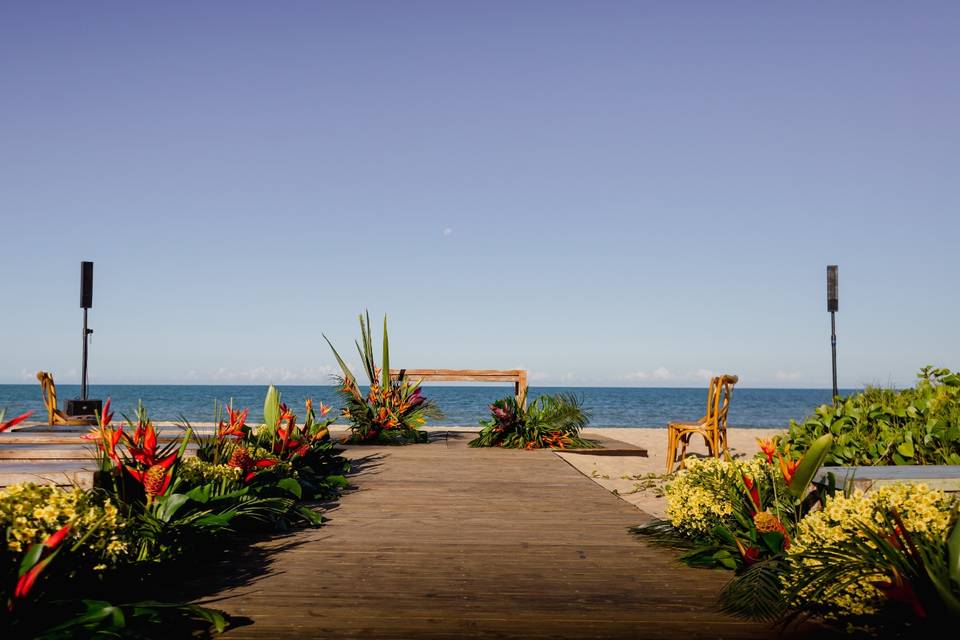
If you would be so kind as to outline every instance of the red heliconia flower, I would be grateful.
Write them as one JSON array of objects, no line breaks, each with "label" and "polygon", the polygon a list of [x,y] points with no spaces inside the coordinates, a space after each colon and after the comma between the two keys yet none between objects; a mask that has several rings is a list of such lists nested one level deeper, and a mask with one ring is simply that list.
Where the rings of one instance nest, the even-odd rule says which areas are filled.
[{"label": "red heliconia flower", "polygon": [[108,397],[99,416],[99,425],[101,428],[105,428],[109,426],[113,418],[113,414],[110,410],[111,402],[111,398]]},{"label": "red heliconia flower", "polygon": [[0,423],[0,433],[24,421],[31,416],[35,412],[32,410],[15,417],[10,420]]},{"label": "red heliconia flower", "polygon": [[157,463],[156,455],[158,442],[156,432],[152,423],[149,422],[144,425],[138,425],[137,429],[134,435],[133,444],[129,447],[131,454],[135,461],[150,467]]},{"label": "red heliconia flower", "polygon": [[776,444],[772,439],[766,440],[757,439],[757,442],[762,452],[766,457],[769,464],[772,464],[776,451]]},{"label": "red heliconia flower", "polygon": [[250,409],[239,410],[235,411],[228,405],[227,409],[229,420],[226,425],[222,420],[218,427],[218,438],[223,438],[228,436],[232,436],[242,440],[244,434],[245,423]]},{"label": "red heliconia flower", "polygon": [[14,598],[23,598],[28,594],[35,584],[40,574],[50,562],[52,553],[63,541],[70,532],[71,525],[67,524],[49,536],[43,543],[42,559],[20,577],[15,587],[14,594]]},{"label": "red heliconia flower", "polygon": [[291,458],[299,456],[303,456],[307,454],[310,450],[310,445],[305,443],[300,445],[300,446],[293,450],[289,457]]},{"label": "red heliconia flower", "polygon": [[295,417],[285,403],[280,403],[280,416],[278,420],[278,425],[284,422],[289,422]]},{"label": "red heliconia flower", "polygon": [[263,459],[253,463],[254,470],[247,473],[244,479],[244,483],[249,483],[256,475],[260,470],[274,466],[279,462],[275,460]]},{"label": "red heliconia flower", "polygon": [[756,563],[760,558],[760,549],[752,546],[745,549],[742,554],[743,559],[745,564],[749,566]]},{"label": "red heliconia flower", "polygon": [[758,488],[754,482],[749,476],[744,474],[742,477],[756,511],[761,511],[761,503]]}]

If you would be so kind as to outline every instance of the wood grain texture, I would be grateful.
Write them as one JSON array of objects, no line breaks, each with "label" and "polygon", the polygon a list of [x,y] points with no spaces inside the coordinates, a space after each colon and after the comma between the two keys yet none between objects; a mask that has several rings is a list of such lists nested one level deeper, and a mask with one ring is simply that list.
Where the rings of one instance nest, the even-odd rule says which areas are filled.
[{"label": "wood grain texture", "polygon": [[715,611],[716,597],[730,573],[688,569],[677,562],[673,552],[652,548],[626,531],[647,519],[643,513],[604,490],[550,452],[466,448],[470,434],[436,434],[430,444],[399,447],[349,447],[348,454],[361,470],[353,479],[356,488],[345,495],[326,526],[263,542],[230,556],[180,585],[180,594],[205,594],[199,599],[254,622],[227,632],[227,638],[768,638],[777,634],[770,627],[738,621]]}]

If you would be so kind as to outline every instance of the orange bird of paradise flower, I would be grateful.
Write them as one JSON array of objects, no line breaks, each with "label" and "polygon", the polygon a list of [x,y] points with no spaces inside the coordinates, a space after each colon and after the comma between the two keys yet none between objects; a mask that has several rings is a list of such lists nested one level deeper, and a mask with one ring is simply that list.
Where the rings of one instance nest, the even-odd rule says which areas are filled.
[{"label": "orange bird of paradise flower", "polygon": [[802,460],[792,460],[788,459],[786,460],[779,454],[777,454],[779,461],[782,474],[785,481],[789,486],[795,473],[801,461]]},{"label": "orange bird of paradise flower", "polygon": [[763,440],[758,438],[757,442],[762,452],[766,457],[769,464],[772,464],[776,451],[776,445],[773,439]]}]

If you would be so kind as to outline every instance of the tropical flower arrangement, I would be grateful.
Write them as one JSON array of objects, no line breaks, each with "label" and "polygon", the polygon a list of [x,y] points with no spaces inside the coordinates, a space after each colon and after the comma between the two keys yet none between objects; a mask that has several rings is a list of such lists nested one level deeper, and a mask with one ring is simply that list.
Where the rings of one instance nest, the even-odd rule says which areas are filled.
[{"label": "tropical flower arrangement", "polygon": [[692,460],[665,489],[669,521],[658,521],[636,528],[636,533],[672,540],[690,549],[681,559],[694,566],[720,566],[732,569],[748,567],[761,561],[782,557],[790,545],[799,523],[816,503],[807,497],[810,484],[832,443],[832,437],[828,435],[815,442],[806,455],[798,459],[785,458],[776,452],[773,442],[761,442],[763,453],[759,458],[747,461],[715,459]]},{"label": "tropical flower arrangement", "polygon": [[369,314],[359,316],[361,332],[361,341],[355,343],[370,385],[365,394],[350,369],[328,338],[324,336],[344,374],[337,377],[339,392],[345,402],[341,415],[350,422],[350,433],[346,440],[355,444],[394,444],[426,441],[427,432],[420,430],[428,418],[441,418],[442,414],[434,404],[423,395],[419,381],[412,381],[401,375],[394,379],[390,374],[389,345],[386,315],[383,324],[382,367],[376,366]]},{"label": "tropical flower arrangement", "polygon": [[956,501],[921,484],[883,486],[868,494],[848,488],[838,489],[828,473],[827,481],[811,491],[811,481],[828,454],[834,438],[829,434],[819,437],[802,457],[792,460],[774,441],[760,441],[761,454],[750,460],[695,459],[665,487],[668,521],[655,521],[633,530],[661,544],[685,550],[680,559],[693,566],[726,568],[737,572],[720,595],[721,609],[743,618],[787,623],[800,618],[813,616],[859,630],[890,630],[903,625],[914,628],[960,617],[960,534]]},{"label": "tropical flower arrangement", "polygon": [[[787,556],[788,567],[783,580],[790,603],[797,609],[829,618],[849,621],[861,619],[866,627],[876,623],[868,619],[883,613],[920,620],[954,607],[954,616],[960,616],[960,584],[949,585],[959,577],[960,530],[953,500],[923,484],[901,484],[880,487],[866,495],[859,490],[848,495],[838,494],[828,499],[823,510],[811,513],[801,522],[794,543]],[[925,589],[921,583],[934,578],[939,571],[925,568],[926,562],[948,558],[947,540],[953,535],[954,576],[943,578],[941,588]],[[906,568],[914,558],[920,560],[920,572]]]},{"label": "tropical flower arrangement", "polygon": [[470,447],[495,447],[533,449],[546,448],[556,449],[575,448],[593,448],[594,444],[579,435],[588,422],[588,414],[582,407],[579,399],[571,394],[541,395],[527,406],[526,400],[527,388],[520,391],[520,398],[512,396],[495,401],[490,407],[491,419],[480,422],[481,430],[477,437],[468,443]]},{"label": "tropical flower arrangement", "polygon": [[[320,524],[324,518],[307,501],[332,497],[345,483],[346,462],[333,447],[328,431],[330,408],[321,403],[317,411],[308,400],[302,424],[281,400],[279,391],[271,386],[266,395],[263,424],[252,426],[245,423],[249,412],[227,408],[226,416],[218,416],[212,435],[200,436],[185,422],[182,436],[170,439],[156,429],[142,405],[137,407],[134,417],[116,425],[108,399],[95,427],[85,438],[96,446],[100,470],[91,491],[19,484],[0,491],[0,530],[5,532],[0,564],[0,636],[67,638],[141,634],[158,623],[185,633],[211,627],[222,632],[228,621],[223,613],[202,607],[149,601],[115,604],[108,601],[134,580],[138,585],[172,570],[172,563],[219,551],[241,531],[283,530],[299,524]],[[197,455],[187,455],[192,439]]]}]

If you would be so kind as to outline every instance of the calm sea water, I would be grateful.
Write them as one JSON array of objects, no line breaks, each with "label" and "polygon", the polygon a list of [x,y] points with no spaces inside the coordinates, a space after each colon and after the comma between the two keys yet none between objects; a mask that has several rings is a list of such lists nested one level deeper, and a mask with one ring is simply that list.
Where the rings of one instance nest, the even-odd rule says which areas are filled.
[{"label": "calm sea water", "polygon": [[[590,425],[601,427],[658,427],[674,420],[695,420],[704,414],[706,399],[706,388],[663,388],[530,387],[530,398],[546,393],[568,392],[579,396],[590,415]],[[225,403],[232,399],[235,407],[250,407],[252,420],[260,420],[266,386],[160,385],[90,385],[89,398],[110,398],[118,417],[122,412],[132,416],[137,400],[142,400],[152,418],[159,421],[176,420],[182,417],[194,422],[212,420],[215,399]],[[830,402],[830,389],[760,389],[736,388],[728,420],[731,425],[741,427],[786,427],[791,419],[800,419],[808,415],[819,405]],[[425,386],[425,394],[437,402],[446,417],[436,423],[447,425],[474,425],[488,414],[488,405],[496,399],[512,393],[512,388],[489,386]],[[44,416],[39,384],[27,385],[0,385],[0,408],[7,408],[7,418],[31,409],[36,410],[38,419]],[[332,386],[280,386],[283,401],[292,407],[301,408],[307,397],[339,407],[339,400]],[[57,385],[61,408],[65,399],[79,396],[79,385]]]}]

